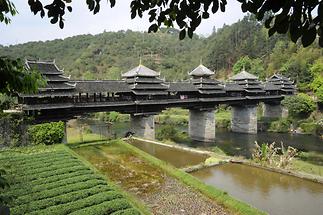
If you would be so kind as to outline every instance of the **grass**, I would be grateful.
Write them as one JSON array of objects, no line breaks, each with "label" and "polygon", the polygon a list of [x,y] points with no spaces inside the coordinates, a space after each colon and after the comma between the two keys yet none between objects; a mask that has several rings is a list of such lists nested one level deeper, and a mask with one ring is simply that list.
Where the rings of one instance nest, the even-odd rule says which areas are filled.
[{"label": "grass", "polygon": [[292,163],[291,168],[294,170],[311,174],[321,176],[323,176],[323,154],[315,152],[301,152],[297,158],[292,161]]},{"label": "grass", "polygon": [[126,150],[130,151],[137,156],[145,160],[151,164],[155,166],[164,171],[171,176],[176,178],[188,186],[200,192],[205,195],[214,200],[218,203],[222,205],[230,211],[235,214],[264,214],[264,213],[253,207],[247,204],[237,200],[233,198],[224,192],[212,186],[207,185],[200,181],[194,177],[170,165],[165,162],[158,159],[150,155],[123,141],[119,140],[109,141],[109,146],[114,145],[114,148],[119,148],[119,150]]},{"label": "grass", "polygon": [[29,147],[23,147],[18,149],[6,150],[0,151],[0,167],[6,170],[6,177],[10,183],[10,187],[1,191],[1,195],[9,196],[13,198],[8,205],[11,209],[11,214],[110,214],[123,211],[127,211],[131,214],[141,214],[137,208],[136,210],[137,203],[133,203],[128,197],[113,184],[109,182],[92,167],[75,156],[67,146],[61,145],[42,147],[44,146]]}]

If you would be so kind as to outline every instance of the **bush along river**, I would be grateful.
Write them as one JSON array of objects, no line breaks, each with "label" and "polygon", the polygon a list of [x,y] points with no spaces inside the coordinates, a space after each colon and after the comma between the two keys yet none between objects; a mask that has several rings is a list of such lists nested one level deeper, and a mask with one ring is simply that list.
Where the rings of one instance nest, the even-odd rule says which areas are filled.
[{"label": "bush along river", "polygon": [[[308,180],[245,165],[230,163],[198,170],[190,174],[210,185],[221,189],[236,198],[271,214],[322,214],[323,208],[322,200],[323,198],[323,184],[313,182]],[[252,149],[254,146],[254,141],[270,143],[283,141],[285,146],[292,146],[302,151],[313,152],[323,154],[323,141],[314,136],[304,135],[297,135],[261,132],[255,135],[241,134],[232,133],[225,130],[217,130],[215,143],[188,142],[184,143],[179,143],[179,145],[209,149],[216,146],[229,155],[242,155],[250,159]],[[150,143],[135,141],[133,145],[146,152],[177,167],[184,167],[203,162],[207,157],[199,155],[195,155],[191,152],[180,153],[178,150],[167,146],[157,145]],[[126,123],[116,123],[115,125],[118,129],[119,135],[125,134],[129,127]],[[91,128],[95,133],[95,127],[92,122]]]}]

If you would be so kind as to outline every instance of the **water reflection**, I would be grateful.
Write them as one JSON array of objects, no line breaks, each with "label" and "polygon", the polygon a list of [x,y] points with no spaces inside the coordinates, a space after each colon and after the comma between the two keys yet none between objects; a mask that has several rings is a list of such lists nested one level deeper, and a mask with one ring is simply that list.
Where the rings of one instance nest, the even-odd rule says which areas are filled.
[{"label": "water reflection", "polygon": [[237,164],[228,164],[220,166],[205,169],[192,173],[193,175],[206,183],[214,186],[226,191],[231,195],[271,214],[300,214],[322,214],[323,208],[322,199],[323,201],[323,185],[309,181],[294,177],[280,174],[253,167]]}]

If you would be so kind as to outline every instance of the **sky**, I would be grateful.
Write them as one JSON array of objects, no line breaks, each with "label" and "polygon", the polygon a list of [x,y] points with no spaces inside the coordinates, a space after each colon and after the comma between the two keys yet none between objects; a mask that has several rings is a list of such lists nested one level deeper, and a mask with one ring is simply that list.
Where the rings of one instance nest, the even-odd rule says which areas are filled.
[{"label": "sky", "polygon": [[[39,15],[33,15],[26,0],[12,0],[16,7],[19,13],[11,19],[11,23],[7,25],[0,23],[0,45],[8,45],[24,43],[31,41],[43,41],[57,39],[61,39],[77,35],[86,34],[98,34],[104,31],[116,31],[129,29],[135,31],[147,31],[150,25],[147,14],[142,18],[136,18],[131,21],[130,14],[130,4],[131,0],[117,0],[114,8],[110,8],[105,1],[101,1],[101,9],[99,13],[94,15],[88,10],[85,0],[73,0],[72,5],[73,9],[72,13],[67,12],[65,16],[65,28],[61,30],[57,24],[50,24],[49,19],[45,17],[42,20]],[[241,11],[240,4],[236,1],[228,1],[227,9],[225,13],[220,12],[210,15],[210,19],[203,20],[201,24],[197,29],[195,33],[205,36],[211,35],[214,26],[215,28],[219,28],[223,26],[223,24],[231,24],[241,19],[244,15]],[[42,2],[50,2],[47,0],[43,0]]]}]

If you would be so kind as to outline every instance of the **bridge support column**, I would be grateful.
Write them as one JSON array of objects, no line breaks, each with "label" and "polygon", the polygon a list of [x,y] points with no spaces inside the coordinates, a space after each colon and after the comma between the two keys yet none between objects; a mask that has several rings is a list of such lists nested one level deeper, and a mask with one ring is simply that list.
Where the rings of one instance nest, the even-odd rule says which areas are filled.
[{"label": "bridge support column", "polygon": [[281,104],[279,103],[264,103],[263,110],[263,116],[267,118],[281,118],[283,113],[283,108]]},{"label": "bridge support column", "polygon": [[215,140],[215,111],[213,110],[197,110],[191,109],[189,112],[189,134],[191,139],[193,140],[205,142],[214,142]]},{"label": "bridge support column", "polygon": [[147,139],[154,140],[155,138],[155,132],[154,115],[143,115],[137,116],[131,115],[131,129],[135,136],[141,137]]},{"label": "bridge support column", "polygon": [[231,128],[233,132],[242,133],[246,133],[253,134],[257,133],[257,106],[255,105],[247,105],[245,106],[232,106],[232,111]]}]

